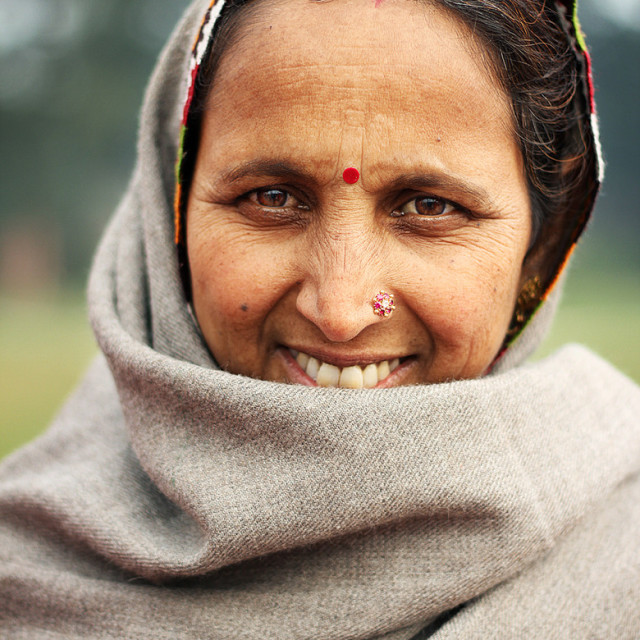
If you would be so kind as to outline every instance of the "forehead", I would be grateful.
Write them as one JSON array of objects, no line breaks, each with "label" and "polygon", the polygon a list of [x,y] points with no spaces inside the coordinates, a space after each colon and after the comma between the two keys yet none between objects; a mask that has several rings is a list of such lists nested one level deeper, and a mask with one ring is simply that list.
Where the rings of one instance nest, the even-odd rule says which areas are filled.
[{"label": "forehead", "polygon": [[485,145],[499,137],[504,144],[513,145],[510,103],[493,71],[491,54],[462,21],[435,3],[410,0],[336,0],[329,2],[311,2],[307,0],[263,1],[240,26],[234,42],[222,56],[207,109],[225,117],[217,120],[218,140],[237,135],[240,128],[247,136],[264,138],[266,145],[276,129],[280,144],[301,148],[301,138],[320,155],[332,132],[359,132],[364,139],[377,139],[377,148],[383,151],[386,141],[395,149],[399,139],[404,140],[403,154],[421,153],[427,140],[437,140],[442,148],[453,145]]},{"label": "forehead", "polygon": [[[484,44],[455,13],[430,0],[254,0],[245,14],[240,13],[237,29],[222,57],[221,71],[231,81],[237,81],[248,72],[265,68],[290,74],[301,73],[307,76],[321,76],[325,67],[360,74],[368,69],[372,72],[364,77],[352,76],[353,85],[376,76],[380,67],[405,71],[406,80],[424,84],[453,75],[453,79],[462,77],[470,89],[492,90],[498,93],[503,93],[493,70],[493,55]],[[391,79],[390,73],[385,80],[385,84]]]}]

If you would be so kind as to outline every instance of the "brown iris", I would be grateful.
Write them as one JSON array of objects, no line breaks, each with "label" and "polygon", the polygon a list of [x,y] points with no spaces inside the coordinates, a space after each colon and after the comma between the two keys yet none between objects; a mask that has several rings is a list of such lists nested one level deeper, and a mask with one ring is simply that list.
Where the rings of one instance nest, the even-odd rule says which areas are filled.
[{"label": "brown iris", "polygon": [[443,214],[446,209],[447,203],[439,198],[429,197],[415,198],[415,207],[418,214],[430,216],[437,216]]},{"label": "brown iris", "polygon": [[279,189],[268,188],[266,189],[260,189],[256,191],[256,200],[261,206],[268,207],[282,207],[286,204],[288,197],[287,192]]}]

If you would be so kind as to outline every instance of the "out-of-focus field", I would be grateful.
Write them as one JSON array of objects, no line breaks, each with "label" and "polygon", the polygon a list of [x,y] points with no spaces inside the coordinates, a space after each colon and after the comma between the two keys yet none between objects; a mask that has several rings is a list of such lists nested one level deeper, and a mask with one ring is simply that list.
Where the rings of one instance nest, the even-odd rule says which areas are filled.
[{"label": "out-of-focus field", "polygon": [[630,377],[640,384],[640,279],[634,271],[616,273],[606,272],[598,273],[594,271],[582,273],[577,271],[571,274],[551,333],[537,353],[536,358],[549,354],[563,344],[573,342],[585,344],[605,358]]},{"label": "out-of-focus field", "polygon": [[[35,302],[1,297],[0,303],[0,458],[43,431],[96,353],[96,347],[88,325],[83,297],[79,294],[67,294]],[[551,334],[536,357],[549,353],[565,342],[582,342],[598,352],[640,383],[640,281],[633,271],[616,274],[593,272],[573,272],[569,279],[561,308]]]},{"label": "out-of-focus field", "polygon": [[82,374],[97,350],[86,316],[86,308],[82,293],[69,293],[35,301],[0,297],[0,457],[5,455],[42,432],[46,427]]}]

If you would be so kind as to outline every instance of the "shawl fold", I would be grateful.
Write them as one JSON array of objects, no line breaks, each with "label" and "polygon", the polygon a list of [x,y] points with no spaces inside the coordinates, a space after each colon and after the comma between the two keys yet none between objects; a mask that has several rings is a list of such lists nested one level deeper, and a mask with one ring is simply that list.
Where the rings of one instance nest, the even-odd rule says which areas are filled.
[{"label": "shawl fold", "polygon": [[493,371],[486,378],[435,385],[372,390],[319,389],[254,380],[220,371],[204,344],[184,296],[172,237],[173,172],[189,49],[208,3],[201,0],[190,7],[162,56],[148,90],[143,111],[137,166],[129,188],[101,243],[92,272],[89,296],[91,318],[102,353],[46,434],[0,466],[0,636],[15,638],[182,638],[303,640],[408,640],[412,638],[637,638],[640,631],[640,389],[587,349],[573,345],[534,365],[524,362],[546,332],[556,299],[547,302]]}]

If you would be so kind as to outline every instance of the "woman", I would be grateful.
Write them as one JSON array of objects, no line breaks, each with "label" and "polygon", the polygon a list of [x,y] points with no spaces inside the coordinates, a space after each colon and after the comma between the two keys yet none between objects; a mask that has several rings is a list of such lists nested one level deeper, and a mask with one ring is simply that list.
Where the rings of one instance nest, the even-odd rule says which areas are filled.
[{"label": "woman", "polygon": [[[143,110],[137,170],[97,255],[90,285],[91,318],[103,353],[47,435],[3,464],[1,478],[2,632],[11,638],[525,638],[637,638],[639,633],[640,393],[634,384],[583,348],[571,347],[536,365],[522,364],[543,336],[553,311],[556,281],[592,207],[599,181],[596,133],[589,87],[589,63],[570,2],[345,1],[267,0],[224,6],[194,2],[158,63]],[[178,146],[178,186],[172,172]]]}]

